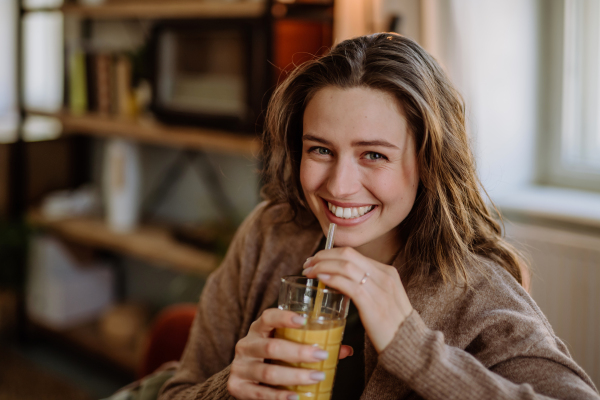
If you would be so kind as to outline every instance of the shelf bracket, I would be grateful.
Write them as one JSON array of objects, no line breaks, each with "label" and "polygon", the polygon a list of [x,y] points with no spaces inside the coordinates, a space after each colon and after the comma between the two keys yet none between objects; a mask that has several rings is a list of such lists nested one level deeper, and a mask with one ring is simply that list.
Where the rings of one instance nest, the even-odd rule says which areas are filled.
[{"label": "shelf bracket", "polygon": [[223,220],[227,220],[239,223],[239,216],[236,208],[231,201],[223,187],[217,171],[208,158],[204,151],[183,150],[168,167],[155,187],[145,199],[142,204],[142,212],[144,218],[148,217],[164,202],[168,195],[185,171],[187,166],[191,165],[198,176],[208,187],[209,196],[215,208],[217,209]]}]

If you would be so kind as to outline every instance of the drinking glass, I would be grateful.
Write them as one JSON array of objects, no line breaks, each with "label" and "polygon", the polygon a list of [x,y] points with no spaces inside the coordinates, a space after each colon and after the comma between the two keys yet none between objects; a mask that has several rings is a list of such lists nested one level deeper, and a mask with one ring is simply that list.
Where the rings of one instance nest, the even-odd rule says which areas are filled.
[{"label": "drinking glass", "polygon": [[336,290],[328,288],[318,288],[318,279],[312,279],[301,276],[288,276],[282,277],[278,305],[279,309],[297,312],[308,319],[306,325],[299,328],[278,328],[275,333],[275,337],[289,340],[297,343],[314,345],[329,352],[329,357],[323,361],[308,363],[289,363],[275,360],[276,364],[321,371],[325,373],[325,380],[315,384],[307,385],[281,386],[280,388],[293,391],[299,394],[301,400],[307,399],[316,400],[328,400],[331,396],[340,349],[350,300],[347,296]]}]

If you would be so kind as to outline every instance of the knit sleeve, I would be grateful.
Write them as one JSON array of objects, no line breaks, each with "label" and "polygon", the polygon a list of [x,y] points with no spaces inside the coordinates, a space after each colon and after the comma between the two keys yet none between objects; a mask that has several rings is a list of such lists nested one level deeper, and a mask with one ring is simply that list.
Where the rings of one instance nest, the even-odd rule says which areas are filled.
[{"label": "knit sleeve", "polygon": [[241,273],[256,267],[260,241],[259,216],[263,206],[259,206],[244,222],[239,228],[221,265],[208,279],[203,291],[185,349],[178,369],[173,377],[164,384],[159,395],[159,400],[211,400],[232,399],[227,390],[227,384],[229,376],[229,366],[233,358],[236,343],[239,339],[247,293],[248,282],[242,282]]},{"label": "knit sleeve", "polygon": [[379,355],[379,361],[384,368],[401,380],[405,382],[424,399],[433,400],[443,400],[458,399],[464,400],[495,399],[517,400],[550,399],[600,399],[588,377],[573,363],[560,361],[569,359],[546,338],[531,346],[522,354],[512,354],[503,361],[488,368],[467,351],[445,344],[444,335],[427,327],[417,312],[413,311],[401,325],[392,341]]}]

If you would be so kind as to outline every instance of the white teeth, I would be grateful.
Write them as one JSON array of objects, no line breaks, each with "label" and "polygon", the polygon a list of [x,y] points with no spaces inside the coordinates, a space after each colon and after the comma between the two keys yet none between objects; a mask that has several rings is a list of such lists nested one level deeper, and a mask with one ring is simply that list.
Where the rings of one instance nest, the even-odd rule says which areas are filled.
[{"label": "white teeth", "polygon": [[345,208],[336,206],[328,202],[328,209],[339,218],[350,219],[359,217],[364,215],[370,211],[375,207],[373,206],[353,207],[349,208]]}]

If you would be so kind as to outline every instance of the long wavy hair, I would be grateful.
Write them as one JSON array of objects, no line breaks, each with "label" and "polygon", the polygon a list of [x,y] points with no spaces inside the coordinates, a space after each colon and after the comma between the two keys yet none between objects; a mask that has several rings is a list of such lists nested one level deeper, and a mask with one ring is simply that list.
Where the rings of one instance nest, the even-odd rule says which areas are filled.
[{"label": "long wavy hair", "polygon": [[301,186],[299,173],[302,151],[303,116],[306,105],[318,90],[328,86],[343,88],[365,87],[385,91],[395,96],[403,106],[410,130],[415,140],[420,181],[415,202],[409,214],[398,227],[405,263],[400,272],[405,286],[418,285],[436,273],[444,280],[468,287],[473,268],[480,264],[475,259],[482,256],[502,266],[521,284],[528,268],[519,253],[503,239],[501,227],[481,196],[482,187],[478,178],[466,131],[464,101],[435,59],[415,42],[398,34],[380,33],[347,40],[337,45],[326,55],[298,66],[275,91],[268,106],[263,137],[262,159],[264,166],[262,195],[273,205],[288,202],[292,211],[289,219],[310,224],[316,220],[308,208]]}]

